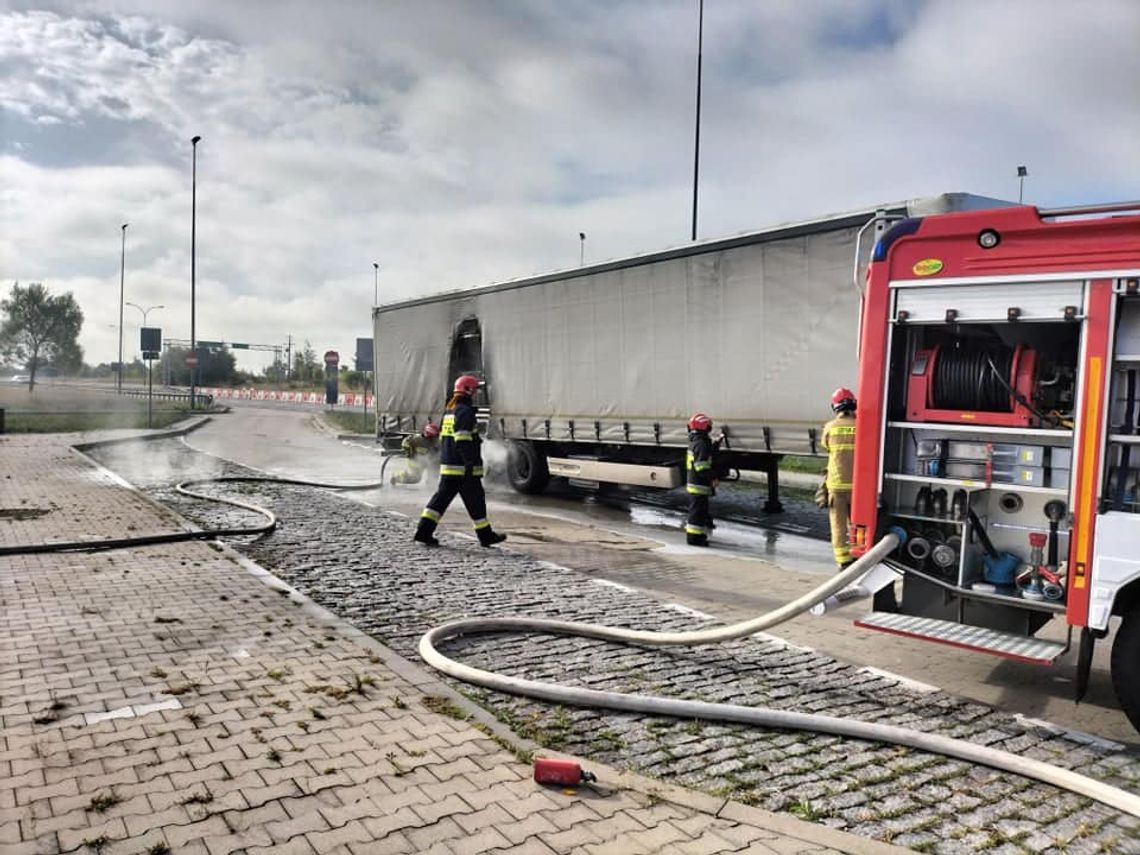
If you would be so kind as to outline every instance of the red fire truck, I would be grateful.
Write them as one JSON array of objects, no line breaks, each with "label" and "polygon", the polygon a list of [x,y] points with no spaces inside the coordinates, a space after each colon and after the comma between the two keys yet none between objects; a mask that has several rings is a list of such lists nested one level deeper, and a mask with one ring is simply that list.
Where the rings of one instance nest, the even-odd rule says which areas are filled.
[{"label": "red fire truck", "polygon": [[[1107,635],[1111,616],[1120,616],[1111,658],[1113,686],[1130,721],[1140,730],[1140,482],[1140,203],[1051,210],[1019,206],[901,220],[882,230],[868,267],[861,319],[856,458],[850,538],[859,555],[887,530],[902,529],[906,539],[885,563],[903,579],[898,611],[877,610],[857,622],[860,626],[1049,665],[1079,636],[1077,698],[1086,690],[1094,643]],[[1065,621],[1067,642],[1034,637],[1051,620]]]}]

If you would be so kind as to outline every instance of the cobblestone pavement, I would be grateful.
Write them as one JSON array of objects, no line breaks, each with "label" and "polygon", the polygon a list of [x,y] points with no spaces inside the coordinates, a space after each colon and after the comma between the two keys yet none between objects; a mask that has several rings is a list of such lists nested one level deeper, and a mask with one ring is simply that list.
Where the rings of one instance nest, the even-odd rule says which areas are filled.
[{"label": "cobblestone pavement", "polygon": [[[109,552],[0,557],[0,853],[299,853],[652,852],[871,852],[864,842],[734,803],[671,790],[624,789],[608,797],[543,789],[529,780],[530,768],[496,729],[470,721],[462,699],[430,676],[219,545],[188,543]],[[70,452],[62,437],[0,437],[0,544],[177,531],[182,521]],[[360,514],[363,507],[324,495],[317,514]],[[175,454],[174,460],[198,469],[201,461]],[[126,455],[151,459],[134,443]],[[302,504],[316,495],[296,493]]]},{"label": "cobblestone pavement", "polygon": [[[1083,798],[988,769],[904,749],[833,737],[559,708],[479,690],[468,693],[520,733],[542,744],[773,810],[787,812],[874,839],[930,852],[1140,852],[1140,822]],[[239,547],[266,567],[404,655],[413,656],[419,635],[430,627],[462,615],[532,615],[658,629],[683,629],[706,625],[699,616],[669,609],[638,591],[608,584],[505,550],[481,550],[472,540],[446,536],[444,549],[429,552],[410,543],[411,521],[317,489],[260,486],[242,488],[247,498],[270,505],[283,519],[276,534]],[[574,639],[511,636],[456,640],[446,650],[470,663],[508,673],[590,687],[778,707],[879,720],[965,738],[1065,766],[1134,791],[1140,782],[1140,759],[1112,744],[1092,742],[1030,724],[1003,712],[937,692],[924,693],[769,636],[688,650],[652,651]],[[174,496],[163,479],[149,485],[156,495],[203,524],[237,521],[233,513]],[[195,454],[168,446],[150,452],[182,460]]]}]

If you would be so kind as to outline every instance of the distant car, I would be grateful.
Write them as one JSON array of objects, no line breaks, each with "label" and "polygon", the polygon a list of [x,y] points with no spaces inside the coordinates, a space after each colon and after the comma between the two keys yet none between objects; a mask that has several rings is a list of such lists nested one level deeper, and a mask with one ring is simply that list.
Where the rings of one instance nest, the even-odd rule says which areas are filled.
[{"label": "distant car", "polygon": [[30,382],[30,376],[26,375],[14,375],[6,379],[9,384],[26,384]]}]

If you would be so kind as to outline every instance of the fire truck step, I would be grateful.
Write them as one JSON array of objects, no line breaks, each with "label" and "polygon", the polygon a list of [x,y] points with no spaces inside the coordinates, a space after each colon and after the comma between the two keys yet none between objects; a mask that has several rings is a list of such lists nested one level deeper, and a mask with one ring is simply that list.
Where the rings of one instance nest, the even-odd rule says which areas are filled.
[{"label": "fire truck step", "polygon": [[874,612],[854,621],[856,626],[908,637],[918,638],[952,646],[1042,665],[1050,665],[1067,649],[1065,644],[996,630],[929,618],[894,613]]}]

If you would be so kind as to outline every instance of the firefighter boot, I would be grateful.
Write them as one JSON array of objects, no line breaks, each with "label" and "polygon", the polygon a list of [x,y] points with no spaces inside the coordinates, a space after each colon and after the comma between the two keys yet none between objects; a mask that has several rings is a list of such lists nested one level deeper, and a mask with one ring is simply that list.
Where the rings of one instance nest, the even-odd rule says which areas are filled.
[{"label": "firefighter boot", "polygon": [[421,518],[414,536],[414,541],[429,547],[438,547],[440,542],[433,533],[437,523],[427,518]]},{"label": "firefighter boot", "polygon": [[507,535],[495,532],[490,527],[478,529],[478,536],[481,546],[486,547],[491,547],[507,540]]},{"label": "firefighter boot", "polygon": [[687,534],[687,544],[695,546],[707,547],[709,543],[707,535],[701,534]]}]

